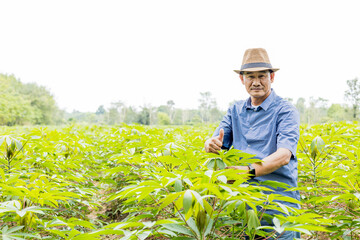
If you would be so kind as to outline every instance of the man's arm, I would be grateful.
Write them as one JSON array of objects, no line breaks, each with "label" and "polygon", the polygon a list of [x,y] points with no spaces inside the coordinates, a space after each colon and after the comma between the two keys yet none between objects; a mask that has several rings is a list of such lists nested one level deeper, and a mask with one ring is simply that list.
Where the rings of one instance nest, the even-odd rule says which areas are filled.
[{"label": "man's arm", "polygon": [[[283,166],[288,164],[292,155],[291,151],[285,148],[279,148],[277,151],[263,159],[263,162],[255,163],[251,164],[255,169],[256,176],[255,177],[266,175],[273,172]],[[249,170],[248,166],[230,166],[226,168],[231,168],[240,170],[244,170],[248,171]]]},{"label": "man's arm", "polygon": [[277,151],[270,155],[264,158],[262,162],[252,164],[252,165],[255,169],[256,175],[256,177],[266,175],[275,171],[283,166],[288,164],[292,155],[291,151],[285,148],[279,148]]}]

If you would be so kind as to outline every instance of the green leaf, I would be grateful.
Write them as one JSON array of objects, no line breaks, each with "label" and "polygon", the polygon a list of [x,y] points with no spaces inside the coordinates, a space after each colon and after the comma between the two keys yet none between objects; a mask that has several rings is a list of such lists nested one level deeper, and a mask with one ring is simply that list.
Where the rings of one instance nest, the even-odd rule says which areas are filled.
[{"label": "green leaf", "polygon": [[207,219],[207,223],[208,223],[207,227],[204,233],[205,237],[206,236],[210,233],[212,228],[213,228],[214,222],[214,220],[209,217]]},{"label": "green leaf", "polygon": [[311,143],[310,150],[311,148],[311,155],[313,159],[317,157],[316,156],[322,153],[324,149],[325,145],[325,143],[321,137],[317,136],[318,137],[315,137]]},{"label": "green leaf", "polygon": [[183,200],[183,204],[184,212],[187,213],[192,206],[192,198],[193,198],[192,194],[190,190],[187,190],[184,195]]},{"label": "green leaf", "polygon": [[223,169],[227,166],[226,165],[222,159],[221,158],[217,158],[216,160],[217,168],[219,169]]},{"label": "green leaf", "polygon": [[187,178],[183,179],[183,181],[191,187],[193,186],[193,183]]},{"label": "green leaf", "polygon": [[213,158],[209,160],[206,165],[208,169],[213,169],[215,165],[216,158]]},{"label": "green leaf", "polygon": [[3,180],[5,183],[6,179],[5,174],[2,168],[0,168],[0,176]]},{"label": "green leaf", "polygon": [[30,206],[32,207],[28,207],[23,209],[19,211],[16,211],[19,216],[21,217],[26,216],[24,215],[28,212],[31,212],[41,214],[46,214],[41,210],[49,210],[51,209],[47,209],[34,206]]},{"label": "green leaf", "polygon": [[176,238],[172,238],[172,240],[196,240],[196,238],[186,237],[174,237]]},{"label": "green leaf", "polygon": [[289,215],[289,211],[286,205],[283,204],[279,202],[275,202],[284,212],[285,213],[288,215]]},{"label": "green leaf", "polygon": [[70,222],[75,225],[78,226],[80,226],[91,229],[95,229],[94,223],[93,225],[91,222],[90,222],[83,220],[75,219],[77,220],[69,221]]},{"label": "green leaf", "polygon": [[25,226],[17,226],[15,227],[11,228],[5,232],[7,233],[7,234],[15,232],[23,228]]},{"label": "green leaf", "polygon": [[247,221],[248,227],[250,230],[252,229],[255,229],[260,226],[260,222],[254,210],[251,209],[247,211],[248,219],[248,223]]},{"label": "green leaf", "polygon": [[4,142],[5,138],[5,136],[1,136],[3,137],[0,137],[0,148]]},{"label": "green leaf", "polygon": [[188,229],[182,225],[176,224],[163,224],[162,226],[167,229],[175,232],[191,236],[195,237],[193,233]]},{"label": "green leaf", "polygon": [[168,195],[163,199],[159,202],[161,203],[162,201],[162,203],[158,209],[157,213],[159,213],[163,208],[167,206],[175,200],[181,193],[181,192],[177,193],[173,193]]},{"label": "green leaf", "polygon": [[144,231],[138,234],[136,234],[137,238],[140,240],[145,240],[151,233],[151,231]]},{"label": "green leaf", "polygon": [[280,222],[278,218],[274,217],[273,220],[273,221],[275,228],[274,228],[278,233],[282,233],[284,231],[284,227],[281,227],[281,226]]},{"label": "green leaf", "polygon": [[227,177],[223,175],[221,175],[216,178],[221,182],[225,184],[227,183]]},{"label": "green leaf", "polygon": [[204,207],[207,213],[211,216],[213,215],[212,212],[214,211],[212,206],[205,200],[204,201]]},{"label": "green leaf", "polygon": [[203,201],[202,197],[199,195],[200,194],[195,191],[191,190],[190,191],[193,195],[197,201],[202,207],[203,208],[204,208]]},{"label": "green leaf", "polygon": [[180,179],[176,179],[175,182],[175,186],[174,187],[176,192],[181,192],[183,187],[182,185],[182,181]]},{"label": "green leaf", "polygon": [[186,220],[188,226],[194,231],[192,232],[195,232],[197,236],[200,236],[200,233],[194,220],[191,216],[187,221]]},{"label": "green leaf", "polygon": [[112,229],[117,230],[127,228],[138,227],[142,227],[143,225],[143,223],[141,222],[126,222],[122,223],[118,223],[118,225]]},{"label": "green leaf", "polygon": [[169,224],[173,224],[178,222],[176,220],[168,219],[162,219],[164,220],[160,220],[156,221],[154,225],[157,226],[155,225]]}]

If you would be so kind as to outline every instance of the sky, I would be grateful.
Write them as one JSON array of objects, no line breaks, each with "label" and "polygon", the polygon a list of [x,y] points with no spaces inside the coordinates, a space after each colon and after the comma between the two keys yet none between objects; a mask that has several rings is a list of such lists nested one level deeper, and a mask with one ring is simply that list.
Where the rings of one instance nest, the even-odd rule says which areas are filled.
[{"label": "sky", "polygon": [[215,1],[211,0],[69,0],[55,1],[51,0],[0,0],[0,73],[13,75],[24,83],[34,82],[45,87],[52,93],[60,108],[69,111],[96,111],[100,105],[110,106],[111,102],[122,102],[129,106],[159,106],[173,99],[177,108],[198,108],[200,92],[210,91],[216,100],[219,108],[226,110],[230,102],[247,98],[248,94],[234,70],[240,69],[245,49],[261,47],[267,49],[272,65],[279,68],[272,86],[276,93],[285,98],[326,98],[331,103],[344,103],[344,93],[347,88],[346,81],[360,76],[360,5],[359,1],[306,0],[296,1],[274,0],[254,0],[250,1],[234,0]]}]

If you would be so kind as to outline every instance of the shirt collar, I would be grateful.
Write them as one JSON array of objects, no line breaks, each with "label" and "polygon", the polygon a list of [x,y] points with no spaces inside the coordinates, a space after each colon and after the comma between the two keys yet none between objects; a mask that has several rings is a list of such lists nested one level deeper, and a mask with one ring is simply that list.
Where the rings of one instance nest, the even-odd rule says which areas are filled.
[{"label": "shirt collar", "polygon": [[[274,100],[277,95],[276,94],[274,90],[272,89],[271,88],[271,92],[270,94],[259,107],[265,110],[266,111]],[[246,101],[245,105],[246,109],[253,109],[253,107],[251,105],[251,97],[249,97]]]}]

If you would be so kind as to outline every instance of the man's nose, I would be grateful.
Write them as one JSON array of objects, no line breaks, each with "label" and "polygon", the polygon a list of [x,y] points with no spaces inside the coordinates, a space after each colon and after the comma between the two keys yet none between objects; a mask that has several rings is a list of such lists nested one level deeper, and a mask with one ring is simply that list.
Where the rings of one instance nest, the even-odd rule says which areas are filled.
[{"label": "man's nose", "polygon": [[261,85],[260,84],[260,79],[259,78],[255,78],[252,83],[252,85],[257,86]]}]

